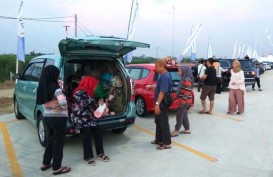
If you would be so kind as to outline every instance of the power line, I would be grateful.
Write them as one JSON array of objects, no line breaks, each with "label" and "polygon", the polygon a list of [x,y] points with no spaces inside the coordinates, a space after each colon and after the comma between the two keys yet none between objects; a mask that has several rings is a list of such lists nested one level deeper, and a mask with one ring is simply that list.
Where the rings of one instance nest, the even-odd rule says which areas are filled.
[{"label": "power line", "polygon": [[63,20],[65,21],[55,20],[48,20],[38,19],[34,19],[22,18],[25,20],[36,21],[49,22],[75,22],[73,21],[67,21]]},{"label": "power line", "polygon": [[[57,20],[59,21],[55,20],[48,20],[50,19],[54,19],[67,18],[71,18],[74,16],[68,16],[64,17],[58,17],[42,18],[23,18],[21,19],[27,20],[38,21],[53,22],[73,22],[75,21],[71,21],[63,20],[64,21]],[[18,18],[5,16],[0,16],[0,20],[1,18],[4,19],[16,19]]]},{"label": "power line", "polygon": [[88,30],[78,19],[78,23],[88,32],[93,35],[93,33]]},{"label": "power line", "polygon": [[[74,18],[74,16],[64,16],[62,17],[55,17],[39,18],[21,18],[24,20],[36,21],[45,22],[60,22],[65,23],[70,22],[68,23],[72,22],[76,22],[73,20],[74,21],[66,20],[54,20],[57,19],[61,19]],[[89,34],[93,35],[93,33],[88,30],[79,20],[77,20],[78,24],[77,26],[79,27],[82,32],[86,35],[89,35],[85,32],[87,31]],[[14,17],[4,16],[0,16],[0,19],[11,19],[16,20],[19,18]]]},{"label": "power line", "polygon": [[82,32],[86,35],[88,35],[79,25],[78,26]]}]

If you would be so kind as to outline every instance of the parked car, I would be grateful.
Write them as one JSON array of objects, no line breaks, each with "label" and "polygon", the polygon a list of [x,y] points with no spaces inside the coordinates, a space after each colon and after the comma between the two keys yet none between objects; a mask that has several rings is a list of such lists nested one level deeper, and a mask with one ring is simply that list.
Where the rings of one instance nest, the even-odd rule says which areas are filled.
[{"label": "parked car", "polygon": [[268,61],[264,61],[262,62],[265,66],[266,71],[267,70],[271,70],[271,63]]},{"label": "parked car", "polygon": [[196,64],[191,67],[193,76],[194,78],[194,82],[198,83],[196,82],[198,82],[197,78],[198,72],[198,66],[199,64],[198,63]]},{"label": "parked car", "polygon": [[[44,118],[43,113],[44,109],[42,105],[36,105],[36,93],[40,76],[44,67],[48,65],[55,65],[61,70],[60,78],[63,82],[63,89],[67,97],[68,105],[70,105],[70,99],[72,95],[72,91],[76,88],[82,76],[83,67],[89,69],[93,75],[101,79],[101,75],[107,73],[112,78],[119,79],[121,85],[119,88],[113,87],[112,89],[116,90],[118,94],[115,95],[116,99],[115,106],[119,106],[119,110],[110,107],[111,114],[105,116],[99,120],[103,131],[111,130],[115,133],[123,133],[127,127],[133,124],[135,120],[136,114],[134,99],[134,89],[132,85],[132,81],[123,63],[124,59],[123,56],[139,47],[149,47],[149,44],[142,43],[114,37],[88,36],[90,37],[64,39],[59,42],[59,47],[60,55],[43,55],[32,59],[27,65],[22,74],[15,74],[14,77],[17,81],[14,92],[14,111],[17,119],[27,118],[29,120],[38,128],[38,135],[41,146],[45,146],[47,142],[47,132],[44,127]],[[67,134],[73,134],[77,133],[72,125],[68,122]]]},{"label": "parked car", "polygon": [[[255,74],[252,66],[249,60],[243,59],[238,59],[240,63],[242,70],[244,71],[245,83],[246,86],[251,85],[255,82],[254,78]],[[231,74],[230,73],[231,68],[232,70],[232,65],[233,59],[219,59],[220,64],[223,69],[227,69],[227,71],[222,73],[223,81],[222,85],[223,89],[227,88],[229,83]]]},{"label": "parked car", "polygon": [[[136,112],[139,116],[143,117],[147,114],[146,113],[154,111],[154,91],[159,76],[156,72],[155,68],[155,64],[130,64],[126,66],[131,77],[134,81],[135,89],[135,96]],[[167,65],[167,69],[171,76],[172,80],[171,94],[174,99],[176,92],[178,84],[179,81],[181,77],[178,74],[178,66],[174,65]],[[174,100],[173,104],[170,107],[170,109],[177,109],[178,107],[178,101]],[[194,104],[194,100],[191,105],[192,107]]]}]

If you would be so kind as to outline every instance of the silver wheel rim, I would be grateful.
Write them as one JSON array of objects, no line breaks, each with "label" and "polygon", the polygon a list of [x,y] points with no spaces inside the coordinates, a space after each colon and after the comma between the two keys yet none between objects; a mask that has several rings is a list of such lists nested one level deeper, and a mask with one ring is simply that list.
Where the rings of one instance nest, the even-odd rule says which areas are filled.
[{"label": "silver wheel rim", "polygon": [[138,100],[137,98],[136,105],[136,110],[138,115],[143,115],[145,107],[145,104],[143,99],[139,98]]},{"label": "silver wheel rim", "polygon": [[45,134],[43,122],[44,121],[40,120],[39,125],[39,136],[41,141],[44,142],[45,136]]}]

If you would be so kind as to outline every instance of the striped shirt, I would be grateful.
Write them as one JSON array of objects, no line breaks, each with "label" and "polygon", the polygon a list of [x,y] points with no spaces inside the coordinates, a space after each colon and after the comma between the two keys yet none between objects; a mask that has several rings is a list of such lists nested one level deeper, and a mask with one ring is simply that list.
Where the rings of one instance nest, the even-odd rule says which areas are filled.
[{"label": "striped shirt", "polygon": [[55,92],[53,100],[50,101],[45,103],[44,106],[44,117],[68,117],[67,105],[67,101],[65,96],[62,90],[60,88],[55,91]]}]

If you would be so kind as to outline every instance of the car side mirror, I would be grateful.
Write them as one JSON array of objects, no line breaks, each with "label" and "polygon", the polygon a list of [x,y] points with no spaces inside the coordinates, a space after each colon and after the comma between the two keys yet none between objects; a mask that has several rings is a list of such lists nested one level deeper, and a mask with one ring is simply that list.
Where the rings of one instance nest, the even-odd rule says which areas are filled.
[{"label": "car side mirror", "polygon": [[21,74],[18,73],[13,75],[13,79],[20,79],[21,78]]}]

